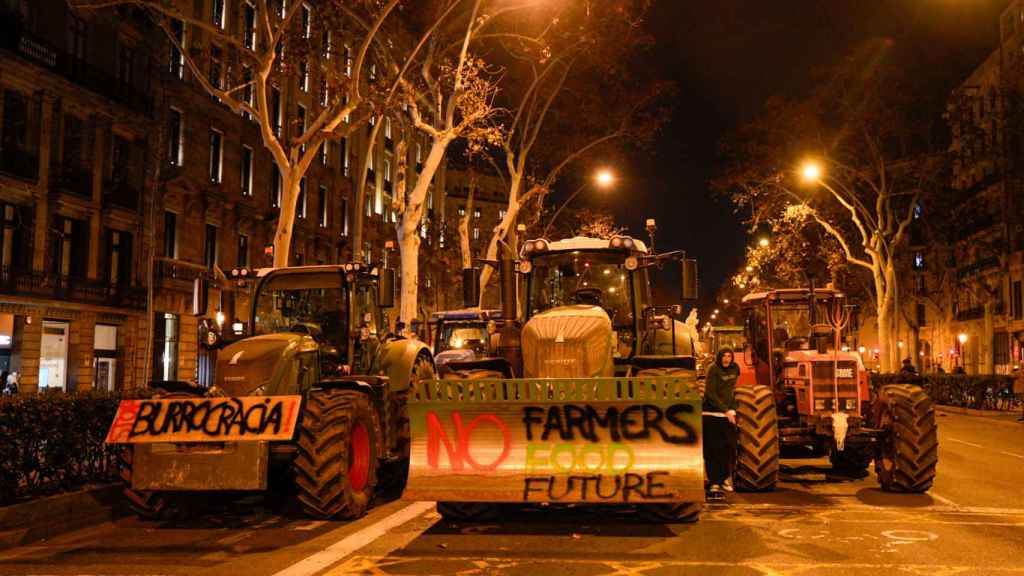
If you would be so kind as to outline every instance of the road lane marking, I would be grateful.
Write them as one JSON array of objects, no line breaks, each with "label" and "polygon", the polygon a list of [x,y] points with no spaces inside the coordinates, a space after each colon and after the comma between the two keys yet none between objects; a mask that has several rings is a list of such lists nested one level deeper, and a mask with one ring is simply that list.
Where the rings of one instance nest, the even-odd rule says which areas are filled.
[{"label": "road lane marking", "polygon": [[391,530],[416,518],[435,507],[435,502],[415,502],[370,525],[350,535],[320,551],[278,572],[272,576],[311,576],[325,569],[385,535]]},{"label": "road lane marking", "polygon": [[960,507],[957,503],[937,493],[932,490],[927,493],[930,496],[935,500],[952,507],[959,509]]},{"label": "road lane marking", "polygon": [[312,521],[306,524],[301,525],[292,527],[292,530],[301,531],[311,531],[316,529],[326,524],[328,522],[323,520],[317,521]]},{"label": "road lane marking", "polygon": [[982,445],[953,438],[944,438],[947,440],[958,443],[966,445],[977,448],[985,448]]},{"label": "road lane marking", "polygon": [[1000,451],[1000,453],[1006,455],[1022,459],[1024,459],[1024,455],[1008,452],[1004,451]]}]

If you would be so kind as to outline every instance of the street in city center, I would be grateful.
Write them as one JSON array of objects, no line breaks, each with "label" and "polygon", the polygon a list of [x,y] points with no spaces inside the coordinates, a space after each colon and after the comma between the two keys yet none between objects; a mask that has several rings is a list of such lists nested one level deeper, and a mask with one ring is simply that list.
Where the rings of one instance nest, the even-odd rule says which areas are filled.
[{"label": "street in city center", "polygon": [[710,506],[696,524],[644,524],[627,514],[585,509],[521,511],[496,522],[462,524],[443,521],[429,502],[385,501],[364,518],[353,522],[315,521],[295,516],[277,516],[251,500],[236,502],[186,523],[157,523],[130,518],[66,534],[51,540],[0,552],[0,574],[219,575],[300,576],[320,574],[643,575],[667,574],[876,575],[880,573],[940,576],[1024,573],[1020,552],[1024,547],[1024,455],[1020,442],[1024,427],[1012,417],[972,416],[940,412],[940,463],[936,484],[928,494],[881,493],[873,476],[855,481],[827,479],[827,460],[785,460],[780,488],[769,494],[729,494],[728,504]]}]

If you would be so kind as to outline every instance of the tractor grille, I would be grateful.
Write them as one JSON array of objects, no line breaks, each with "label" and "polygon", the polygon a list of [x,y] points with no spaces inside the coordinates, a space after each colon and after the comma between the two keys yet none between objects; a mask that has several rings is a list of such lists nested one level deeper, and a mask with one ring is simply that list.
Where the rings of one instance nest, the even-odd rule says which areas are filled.
[{"label": "tractor grille", "polygon": [[[831,383],[833,376],[834,363],[831,361],[820,361],[812,363],[812,377],[815,381],[826,379]],[[856,382],[857,370],[857,366],[855,361],[840,361],[838,364],[838,374],[840,382],[844,380],[851,380]]]},{"label": "tractor grille", "polygon": [[834,362],[821,361],[812,363],[812,384],[816,410],[824,409],[829,411],[837,409],[855,412],[858,408],[857,403],[858,390],[856,361],[842,361],[838,363],[838,408],[835,404],[835,391],[833,379]]}]

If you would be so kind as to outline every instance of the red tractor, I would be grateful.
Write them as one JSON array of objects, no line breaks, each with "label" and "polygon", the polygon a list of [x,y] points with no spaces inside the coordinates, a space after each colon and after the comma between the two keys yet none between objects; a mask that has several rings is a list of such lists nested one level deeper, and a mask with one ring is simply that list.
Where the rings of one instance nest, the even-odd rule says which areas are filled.
[{"label": "red tractor", "polygon": [[926,492],[934,480],[937,458],[937,431],[932,401],[920,387],[907,384],[887,385],[872,391],[861,356],[841,345],[841,334],[852,313],[843,293],[832,289],[797,288],[751,293],[742,299],[747,345],[735,355],[741,371],[737,386],[738,459],[735,474],[736,488],[752,491],[772,490],[777,482],[780,449],[813,457],[829,456],[835,471],[862,477],[873,460],[882,489],[899,492]]}]

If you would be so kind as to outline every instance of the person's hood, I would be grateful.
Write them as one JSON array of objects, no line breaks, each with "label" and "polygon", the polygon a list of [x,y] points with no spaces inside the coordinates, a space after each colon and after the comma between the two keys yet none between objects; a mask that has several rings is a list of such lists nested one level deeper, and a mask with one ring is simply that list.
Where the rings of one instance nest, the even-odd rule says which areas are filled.
[{"label": "person's hood", "polygon": [[[732,370],[737,367],[736,358],[736,354],[730,347],[724,347],[719,349],[716,355],[715,363],[719,369],[726,370]],[[725,353],[729,353],[732,354],[732,363],[727,367],[722,364],[722,360]]]}]

